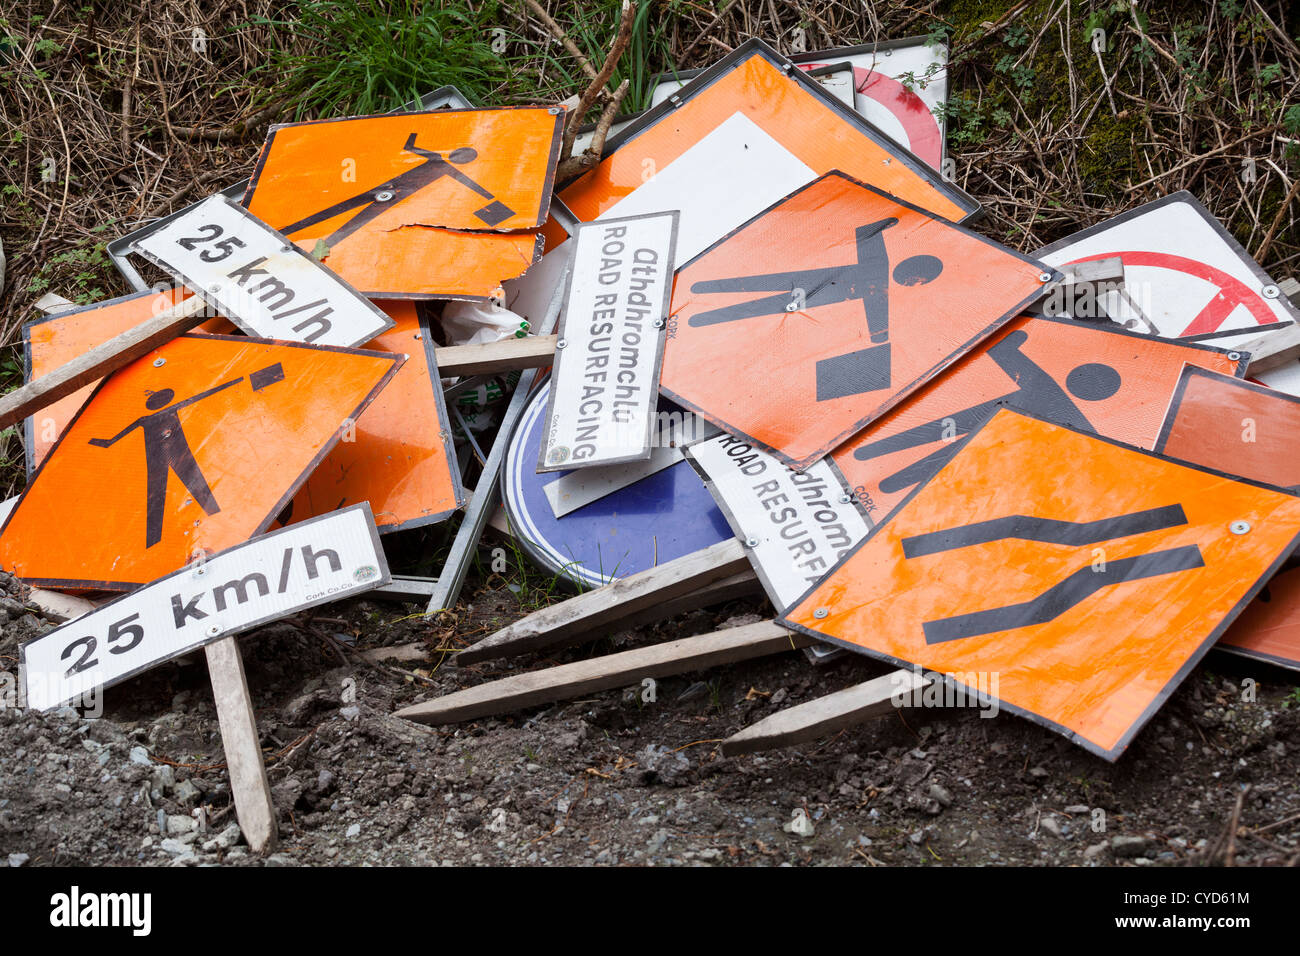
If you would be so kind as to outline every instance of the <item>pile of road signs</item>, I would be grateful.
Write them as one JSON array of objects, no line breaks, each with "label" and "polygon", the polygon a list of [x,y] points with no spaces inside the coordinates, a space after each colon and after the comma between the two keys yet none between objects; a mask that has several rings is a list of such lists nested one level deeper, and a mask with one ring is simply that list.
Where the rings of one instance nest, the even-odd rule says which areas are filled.
[{"label": "pile of road signs", "polygon": [[[52,314],[26,328],[29,385],[0,403],[0,413],[25,416],[30,484],[0,527],[0,565],[38,587],[124,596],[25,648],[29,700],[46,708],[281,614],[390,583],[379,536],[465,515],[432,593],[431,612],[451,605],[489,520],[550,572],[591,590],[519,621],[460,653],[463,661],[564,645],[762,588],[778,613],[759,624],[490,684],[401,711],[413,720],[444,721],[795,647],[853,651],[897,666],[890,688],[953,688],[1006,706],[1113,760],[1212,645],[1300,670],[1300,584],[1282,568],[1300,539],[1300,475],[1287,451],[1300,425],[1300,398],[1244,379],[1294,371],[1300,312],[1193,197],[1179,192],[1025,256],[975,231],[979,202],[952,184],[941,133],[947,51],[913,40],[785,58],[756,39],[696,74],[660,78],[653,108],[621,124],[601,161],[569,183],[554,183],[566,112],[558,106],[471,109],[459,98],[396,113],[272,127],[250,180],[130,235],[126,248],[169,274],[172,282],[127,297]],[[752,727],[727,745],[738,752],[877,714],[889,696],[881,677],[806,718],[791,710],[778,733]],[[457,400],[508,391],[505,370],[522,370],[490,447],[458,411]],[[448,347],[440,310],[464,301],[454,322],[490,313],[476,345]],[[448,403],[469,454],[458,461]]]}]

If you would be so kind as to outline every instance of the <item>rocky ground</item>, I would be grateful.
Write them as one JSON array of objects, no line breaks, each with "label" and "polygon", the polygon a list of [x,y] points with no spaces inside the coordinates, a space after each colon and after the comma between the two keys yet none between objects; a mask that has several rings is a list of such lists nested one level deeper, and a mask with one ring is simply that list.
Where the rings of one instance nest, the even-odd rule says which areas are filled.
[{"label": "rocky ground", "polygon": [[[1300,774],[1293,756],[1300,734],[1300,695],[1293,675],[1213,652],[1149,724],[1126,755],[1113,765],[1021,718],[962,710],[910,709],[804,747],[728,759],[719,755],[718,740],[779,709],[881,673],[885,669],[857,657],[816,669],[798,652],[656,683],[654,701],[644,701],[642,685],[510,716],[443,728],[424,728],[390,716],[401,706],[525,668],[749,622],[760,608],[755,601],[702,611],[554,656],[457,669],[432,648],[457,644],[519,615],[513,594],[483,591],[460,620],[427,623],[408,606],[357,600],[252,633],[241,639],[280,820],[281,846],[265,861],[252,857],[238,833],[202,654],[168,664],[107,692],[102,717],[87,720],[69,708],[41,715],[14,707],[11,679],[0,680],[0,857],[11,865],[346,865],[369,864],[898,865],[991,864],[1081,865],[1294,864],[1300,856]],[[10,581],[0,604],[0,667],[14,674],[18,645],[51,626]],[[423,641],[428,660],[375,664],[362,651]]]}]

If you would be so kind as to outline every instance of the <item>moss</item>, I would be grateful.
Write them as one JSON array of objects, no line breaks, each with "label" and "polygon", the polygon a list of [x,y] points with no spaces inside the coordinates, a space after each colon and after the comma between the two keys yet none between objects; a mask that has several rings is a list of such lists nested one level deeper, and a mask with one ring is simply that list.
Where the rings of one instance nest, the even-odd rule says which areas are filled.
[{"label": "moss", "polygon": [[1120,198],[1124,186],[1129,185],[1138,169],[1139,139],[1147,133],[1140,115],[1130,111],[1124,111],[1118,116],[1111,114],[1108,107],[1099,108],[1084,138],[1078,161],[1080,174],[1086,189],[1113,198]]}]

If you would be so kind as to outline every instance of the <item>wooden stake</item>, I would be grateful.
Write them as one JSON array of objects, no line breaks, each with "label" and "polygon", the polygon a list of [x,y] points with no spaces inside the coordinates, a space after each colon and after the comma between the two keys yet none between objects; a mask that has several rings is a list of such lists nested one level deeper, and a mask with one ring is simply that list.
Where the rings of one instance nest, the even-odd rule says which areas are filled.
[{"label": "wooden stake", "polygon": [[929,679],[912,670],[901,669],[829,695],[786,709],[761,720],[722,742],[722,755],[729,756],[789,746],[810,741],[833,734],[843,729],[892,712],[896,709],[895,696],[919,691],[930,683]]},{"label": "wooden stake", "polygon": [[626,620],[657,605],[692,593],[708,585],[751,569],[744,550],[738,540],[731,539],[625,578],[528,615],[462,651],[454,659],[460,665],[574,643],[574,637]]},{"label": "wooden stake", "polygon": [[693,671],[800,648],[812,642],[813,638],[786,630],[772,621],[766,621],[504,678],[399,710],[396,716],[427,724],[444,724],[494,715],[636,683],[646,679]]},{"label": "wooden stake", "polygon": [[175,306],[88,351],[79,357],[17,389],[0,399],[0,429],[12,425],[33,413],[126,365],[186,331],[195,327],[205,320],[206,303],[198,296],[192,296]]},{"label": "wooden stake", "polygon": [[251,851],[258,854],[271,852],[277,844],[277,824],[268,778],[263,761],[253,708],[239,647],[236,638],[228,637],[206,646],[205,650],[238,822]]}]

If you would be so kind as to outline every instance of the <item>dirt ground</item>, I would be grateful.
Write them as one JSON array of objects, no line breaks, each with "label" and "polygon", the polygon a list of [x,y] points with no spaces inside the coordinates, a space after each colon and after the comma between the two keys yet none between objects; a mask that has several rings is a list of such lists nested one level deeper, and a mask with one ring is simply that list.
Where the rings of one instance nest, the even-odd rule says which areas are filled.
[{"label": "dirt ground", "polygon": [[[257,861],[238,837],[203,655],[189,656],[108,691],[102,718],[20,712],[11,697],[20,644],[52,626],[0,575],[0,865],[586,864],[681,865],[1271,865],[1300,863],[1300,694],[1296,675],[1212,651],[1114,765],[1023,719],[966,710],[908,709],[810,746],[724,759],[717,742],[762,717],[886,671],[857,656],[816,669],[798,652],[657,682],[652,702],[640,686],[465,725],[428,729],[391,717],[396,708],[524,669],[737,625],[772,612],[759,601],[734,602],[549,656],[456,669],[439,648],[461,647],[557,595],[524,566],[501,577],[472,574],[452,619],[423,620],[420,607],[367,600],[329,606],[241,638],[280,822],[279,852]],[[1291,190],[1300,146],[1300,23],[1291,3],[1248,0],[1129,4],[1110,0],[912,0],[902,3],[645,0],[633,49],[619,73],[643,101],[653,72],[706,65],[755,34],[788,52],[919,35],[943,36],[951,47],[947,146],[957,183],[985,204],[979,231],[1023,252],[1175,190],[1190,189],[1276,278],[1300,269],[1300,206]],[[105,255],[104,242],[248,175],[269,122],[399,106],[405,85],[384,102],[355,99],[358,72],[387,61],[420,91],[455,82],[487,104],[555,102],[582,89],[582,75],[523,2],[386,3],[389,8],[472,9],[476,30],[403,53],[386,21],[326,42],[272,22],[307,0],[139,0],[125,4],[16,0],[0,13],[0,232],[8,259],[0,300],[0,389],[21,381],[20,332],[47,291],[85,303],[128,292]],[[542,1],[598,62],[613,35],[619,3]],[[398,573],[437,574],[450,536],[446,526],[401,534],[388,560]],[[19,435],[0,431],[0,498],[25,484]],[[427,660],[377,665],[361,653],[417,641],[428,647]],[[479,75],[463,67],[483,63],[498,26],[506,32],[507,51]],[[348,101],[311,99],[321,66],[344,70],[323,89]]]},{"label": "dirt ground", "polygon": [[[439,647],[434,628],[400,604],[356,601],[262,629],[241,639],[279,818],[282,846],[265,861],[252,857],[236,830],[203,655],[183,659],[106,693],[102,718],[85,719],[69,708],[44,715],[0,708],[0,859],[23,865],[491,865],[498,864],[721,865],[1294,865],[1300,857],[1300,773],[1293,755],[1300,724],[1300,693],[1288,675],[1215,652],[1195,672],[1114,765],[1021,718],[952,709],[909,709],[804,747],[726,759],[718,740],[777,710],[884,672],[882,666],[854,657],[816,669],[798,652],[657,682],[652,702],[641,685],[466,725],[427,728],[390,716],[396,708],[526,668],[747,623],[768,610],[756,599],[697,612],[555,655],[458,669],[437,659],[377,664],[358,656],[368,649],[417,641]],[[12,585],[0,608],[9,619],[0,637],[0,663],[12,669],[18,644],[50,627]],[[479,632],[519,616],[513,593],[479,590],[456,631]],[[798,810],[813,824],[811,834],[792,824]]]}]

